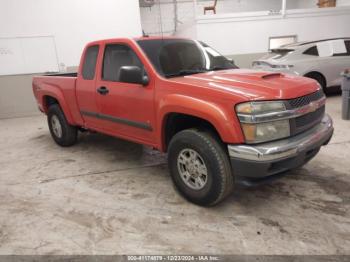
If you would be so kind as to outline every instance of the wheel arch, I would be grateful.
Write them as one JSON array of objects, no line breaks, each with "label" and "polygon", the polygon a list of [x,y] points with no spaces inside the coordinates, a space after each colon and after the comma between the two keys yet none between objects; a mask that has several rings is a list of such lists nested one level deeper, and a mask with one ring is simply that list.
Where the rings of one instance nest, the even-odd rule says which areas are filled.
[{"label": "wheel arch", "polygon": [[226,113],[225,109],[216,104],[211,103],[190,97],[175,95],[161,102],[162,106],[159,111],[160,113],[159,130],[161,130],[159,139],[160,149],[165,152],[172,137],[180,131],[190,128],[198,128],[210,130],[216,136],[224,143],[236,143],[243,142],[244,140],[241,130],[234,118],[234,114],[233,108],[231,114]]},{"label": "wheel arch", "polygon": [[51,105],[58,104],[62,110],[69,124],[73,125],[75,124],[69,108],[64,98],[63,94],[59,91],[53,91],[53,93],[50,89],[50,91],[46,91],[42,96],[42,102],[44,113],[47,114],[48,110]]},{"label": "wheel arch", "polygon": [[324,88],[327,88],[327,80],[325,76],[321,72],[314,70],[304,74],[304,77],[312,78],[315,79],[312,76],[320,77],[321,81],[323,81],[323,86],[322,84],[320,85]]},{"label": "wheel arch", "polygon": [[216,127],[209,121],[200,117],[188,114],[172,112],[169,112],[164,118],[162,128],[162,140],[163,150],[166,151],[171,140],[176,134],[186,129],[195,128],[202,130],[206,130],[211,132],[214,136],[223,141]]}]

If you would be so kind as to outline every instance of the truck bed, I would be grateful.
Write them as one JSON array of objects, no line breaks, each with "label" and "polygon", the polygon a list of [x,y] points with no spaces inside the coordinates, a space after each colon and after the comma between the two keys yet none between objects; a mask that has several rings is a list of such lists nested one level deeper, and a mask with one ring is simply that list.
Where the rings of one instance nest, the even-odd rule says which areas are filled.
[{"label": "truck bed", "polygon": [[77,77],[77,72],[73,72],[69,73],[65,73],[51,74],[46,74],[42,76],[52,76],[67,77]]},{"label": "truck bed", "polygon": [[40,110],[47,113],[46,98],[44,97],[50,96],[55,97],[58,101],[60,105],[65,112],[67,118],[70,124],[82,124],[82,119],[78,107],[76,97],[76,87],[77,73],[65,73],[63,74],[51,74],[33,77],[33,91],[36,98],[38,102]]}]

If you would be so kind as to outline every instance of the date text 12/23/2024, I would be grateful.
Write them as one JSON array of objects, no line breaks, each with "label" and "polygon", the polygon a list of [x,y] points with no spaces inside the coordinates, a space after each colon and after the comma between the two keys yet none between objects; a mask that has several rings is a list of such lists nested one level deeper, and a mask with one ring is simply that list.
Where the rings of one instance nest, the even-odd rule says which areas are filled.
[{"label": "date text 12/23/2024", "polygon": [[141,255],[139,256],[127,256],[127,260],[130,261],[218,261],[221,259],[217,256],[200,255],[194,256],[190,256],[192,255],[187,256],[167,255],[168,256],[156,255],[151,255],[145,256]]}]

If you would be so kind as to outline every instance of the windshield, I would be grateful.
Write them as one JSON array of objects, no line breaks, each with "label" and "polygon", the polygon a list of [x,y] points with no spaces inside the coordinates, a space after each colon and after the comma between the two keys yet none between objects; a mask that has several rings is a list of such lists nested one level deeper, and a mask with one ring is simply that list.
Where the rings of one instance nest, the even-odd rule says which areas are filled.
[{"label": "windshield", "polygon": [[176,39],[157,39],[155,40],[139,40],[138,43],[150,60],[160,74],[166,77],[174,77],[183,75],[187,75],[199,73],[216,70],[220,70],[237,68],[231,61],[204,43],[192,40]]}]

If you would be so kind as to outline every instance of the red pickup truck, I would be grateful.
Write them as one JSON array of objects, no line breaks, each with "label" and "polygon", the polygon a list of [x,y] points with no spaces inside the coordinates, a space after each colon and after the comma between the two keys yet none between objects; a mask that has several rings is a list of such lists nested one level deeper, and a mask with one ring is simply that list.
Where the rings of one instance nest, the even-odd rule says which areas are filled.
[{"label": "red pickup truck", "polygon": [[333,135],[333,126],[331,118],[325,114],[325,96],[317,82],[308,78],[276,73],[238,69],[232,62],[201,41],[178,38],[143,37],[131,39],[112,39],[93,42],[88,44],[83,52],[78,73],[33,77],[33,90],[40,110],[47,115],[50,132],[56,143],[62,146],[70,146],[77,142],[78,131],[87,130],[95,131],[147,145],[168,153],[169,170],[174,183],[179,192],[188,200],[203,206],[214,205],[228,196],[238,181],[250,184],[256,184],[273,178],[286,171],[303,165],[316,155],[322,145],[326,145]]}]

